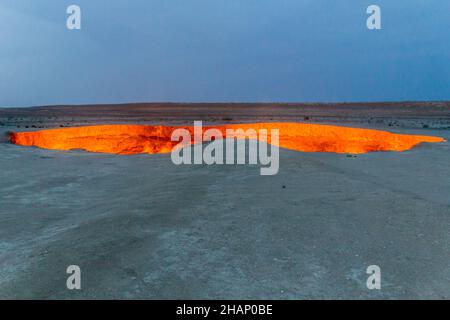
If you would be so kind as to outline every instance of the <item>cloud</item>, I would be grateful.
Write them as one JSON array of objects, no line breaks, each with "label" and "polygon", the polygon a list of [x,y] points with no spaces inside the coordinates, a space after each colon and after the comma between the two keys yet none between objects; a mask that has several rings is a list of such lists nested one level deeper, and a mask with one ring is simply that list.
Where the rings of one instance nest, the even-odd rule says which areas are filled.
[{"label": "cloud", "polygon": [[446,40],[450,22],[447,16],[449,0],[435,0],[432,5],[425,1],[399,2],[378,0],[382,9],[383,29],[379,32],[368,31],[365,23],[367,1],[340,2],[329,0],[245,0],[136,0],[132,2],[123,0],[76,0],[82,9],[82,31],[69,31],[65,28],[66,8],[73,1],[35,0],[2,0],[0,10],[0,106],[18,106],[75,103],[98,103],[148,101],[329,101],[432,100],[450,99],[450,88],[444,84],[450,82],[450,43]]}]

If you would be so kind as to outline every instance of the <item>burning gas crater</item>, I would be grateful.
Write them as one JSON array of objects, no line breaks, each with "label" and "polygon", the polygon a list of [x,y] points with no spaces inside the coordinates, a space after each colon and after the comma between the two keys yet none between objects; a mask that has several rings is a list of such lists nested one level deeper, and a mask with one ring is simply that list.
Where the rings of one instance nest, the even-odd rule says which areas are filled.
[{"label": "burning gas crater", "polygon": [[[23,146],[33,146],[46,149],[61,150],[83,149],[89,152],[93,152],[130,155],[145,153],[151,154],[164,153],[170,153],[174,147],[178,145],[179,141],[171,141],[172,132],[176,129],[182,128],[188,130],[194,138],[194,127],[132,125],[99,125],[47,130],[32,132],[26,132],[10,133],[10,139],[12,143]],[[227,129],[258,130],[265,129],[270,133],[272,129],[279,129],[279,142],[272,145],[292,150],[306,152],[326,152],[360,154],[377,151],[403,151],[408,150],[421,143],[426,142],[431,143],[444,142],[444,138],[429,136],[397,134],[384,131],[337,126],[294,123],[256,123],[252,124],[239,124],[203,127],[202,132],[212,128],[220,130],[224,136]],[[249,137],[245,135],[235,137],[244,139]],[[270,138],[265,141],[271,143]]]}]

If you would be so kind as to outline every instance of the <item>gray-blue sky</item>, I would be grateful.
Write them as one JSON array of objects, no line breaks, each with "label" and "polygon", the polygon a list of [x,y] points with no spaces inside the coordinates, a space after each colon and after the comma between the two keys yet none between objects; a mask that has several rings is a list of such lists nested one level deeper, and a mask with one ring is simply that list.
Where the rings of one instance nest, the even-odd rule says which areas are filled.
[{"label": "gray-blue sky", "polygon": [[[0,4],[0,106],[19,106],[59,104],[108,103],[154,101],[252,101],[256,102],[267,101],[351,101],[450,100],[450,0],[440,0],[176,0],[2,0]],[[79,4],[82,10],[82,31],[70,31],[65,28],[66,9],[69,4]],[[376,3],[382,7],[382,31],[369,31],[366,27],[366,7]]]}]

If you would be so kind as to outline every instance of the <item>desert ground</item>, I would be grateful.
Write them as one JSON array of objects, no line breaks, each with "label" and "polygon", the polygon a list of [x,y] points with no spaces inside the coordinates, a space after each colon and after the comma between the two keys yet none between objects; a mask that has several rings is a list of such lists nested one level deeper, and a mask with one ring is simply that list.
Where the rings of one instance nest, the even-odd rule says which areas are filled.
[{"label": "desert ground", "polygon": [[[400,133],[438,136],[450,140],[450,102],[431,103],[323,104],[148,104],[88,106],[63,106],[28,108],[0,109],[0,299],[7,299],[285,299],[450,299],[450,143],[423,144],[405,152],[379,152],[356,155],[325,153],[304,153],[280,149],[280,172],[274,176],[259,176],[259,165],[204,165],[174,166],[168,154],[124,156],[73,151],[59,151],[22,147],[8,143],[7,131],[23,131],[107,123],[190,124],[195,120],[203,120],[206,124],[275,121],[326,123],[379,129]],[[366,268],[371,265],[380,265],[382,277],[381,290],[368,290]],[[70,265],[80,265],[82,290],[68,290],[66,268]]]}]

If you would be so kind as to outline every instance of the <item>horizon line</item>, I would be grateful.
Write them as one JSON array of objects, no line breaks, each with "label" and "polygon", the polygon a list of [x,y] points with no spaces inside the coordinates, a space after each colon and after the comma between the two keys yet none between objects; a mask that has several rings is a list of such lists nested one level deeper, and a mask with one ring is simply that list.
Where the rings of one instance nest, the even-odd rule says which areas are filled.
[{"label": "horizon line", "polygon": [[418,104],[422,103],[426,104],[435,103],[443,103],[445,104],[450,103],[450,100],[384,100],[380,100],[378,101],[344,101],[338,102],[328,101],[306,102],[300,102],[266,101],[255,102],[243,101],[226,101],[221,102],[215,101],[216,102],[201,101],[197,102],[169,101],[125,102],[103,103],[79,103],[57,104],[23,106],[0,106],[0,109],[22,109],[54,107],[71,107],[94,106],[113,106],[136,105],[143,105],[164,104],[171,105],[169,104],[190,105],[227,105],[225,104],[235,105],[239,104],[244,105],[266,105],[270,104],[287,105],[342,105],[349,104],[353,105],[358,104],[396,104],[409,103]]}]

